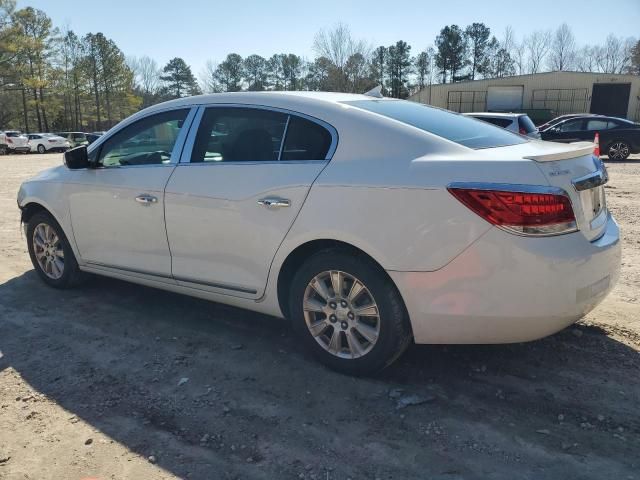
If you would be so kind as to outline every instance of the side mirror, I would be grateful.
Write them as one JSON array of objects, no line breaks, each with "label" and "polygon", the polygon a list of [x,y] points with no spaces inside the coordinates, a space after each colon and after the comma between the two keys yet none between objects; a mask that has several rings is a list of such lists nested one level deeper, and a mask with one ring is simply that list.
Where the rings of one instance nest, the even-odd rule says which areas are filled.
[{"label": "side mirror", "polygon": [[82,169],[90,167],[88,156],[87,147],[85,146],[79,146],[69,150],[64,153],[64,162],[68,169]]}]

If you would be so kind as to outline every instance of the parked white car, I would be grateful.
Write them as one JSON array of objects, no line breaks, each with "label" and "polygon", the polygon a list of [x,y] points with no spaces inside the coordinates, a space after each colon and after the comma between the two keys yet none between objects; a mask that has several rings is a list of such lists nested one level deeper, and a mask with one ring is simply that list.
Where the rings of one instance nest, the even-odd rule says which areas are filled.
[{"label": "parked white car", "polygon": [[2,131],[0,131],[0,155],[4,155],[8,153],[8,147],[5,133]]},{"label": "parked white car", "polygon": [[19,152],[24,153],[28,153],[30,149],[27,136],[18,131],[10,130],[12,131],[5,131],[4,134],[7,143],[7,147],[8,153],[14,153]]},{"label": "parked white car", "polygon": [[70,143],[65,138],[49,133],[36,133],[28,135],[28,141],[31,152],[37,152],[43,154],[49,151],[67,151],[70,147]]},{"label": "parked white car", "polygon": [[464,116],[412,102],[350,94],[250,92],[190,97],[153,106],[129,117],[90,146],[67,151],[64,165],[45,171],[21,186],[18,197],[31,259],[40,278],[51,287],[64,288],[74,285],[84,271],[165,289],[291,319],[306,348],[333,369],[354,374],[370,373],[392,363],[410,343],[501,343],[533,340],[561,330],[592,310],[608,293],[618,278],[621,256],[618,226],[606,208],[604,185],[608,177],[591,144],[569,145],[534,141]]},{"label": "parked white car", "polygon": [[531,138],[540,139],[541,137],[538,129],[528,115],[523,113],[508,113],[486,112],[472,112],[463,114],[492,124],[516,133],[527,136]]}]

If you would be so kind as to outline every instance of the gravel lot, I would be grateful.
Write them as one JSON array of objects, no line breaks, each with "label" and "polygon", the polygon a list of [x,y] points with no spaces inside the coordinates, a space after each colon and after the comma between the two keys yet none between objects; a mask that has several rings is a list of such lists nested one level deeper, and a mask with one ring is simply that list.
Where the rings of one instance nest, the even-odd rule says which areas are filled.
[{"label": "gravel lot", "polygon": [[[552,337],[532,343],[501,346],[412,347],[400,361],[375,379],[354,379],[327,371],[301,351],[285,321],[118,281],[96,277],[78,290],[59,292],[45,287],[33,272],[21,233],[15,198],[19,183],[39,170],[61,163],[60,155],[0,156],[0,479],[213,479],[498,479],[640,479],[640,191],[640,158],[622,163],[608,163],[611,181],[607,189],[609,205],[623,229],[624,263],[620,283],[604,303],[580,323]],[[421,404],[399,409],[408,398]]]}]

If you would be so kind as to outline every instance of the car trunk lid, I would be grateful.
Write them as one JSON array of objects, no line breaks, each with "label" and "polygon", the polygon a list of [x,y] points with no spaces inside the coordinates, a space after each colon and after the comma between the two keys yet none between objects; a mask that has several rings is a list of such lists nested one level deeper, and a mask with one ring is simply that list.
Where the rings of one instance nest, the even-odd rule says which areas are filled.
[{"label": "car trunk lid", "polygon": [[594,240],[600,237],[605,230],[608,214],[605,195],[604,185],[608,179],[605,166],[593,153],[594,145],[588,141],[566,145],[562,145],[555,149],[525,155],[524,158],[535,161],[550,185],[564,189],[570,197],[576,218],[576,222],[580,230],[589,240]]}]

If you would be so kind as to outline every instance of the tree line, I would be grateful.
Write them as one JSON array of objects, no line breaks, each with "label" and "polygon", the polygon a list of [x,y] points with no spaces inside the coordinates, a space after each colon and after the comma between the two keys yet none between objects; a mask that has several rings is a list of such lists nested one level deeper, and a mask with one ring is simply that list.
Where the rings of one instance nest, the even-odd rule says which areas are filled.
[{"label": "tree line", "polygon": [[431,45],[414,54],[410,45],[401,39],[389,46],[373,46],[363,40],[354,38],[347,25],[342,24],[317,32],[313,44],[314,58],[308,59],[292,53],[277,53],[267,58],[256,54],[245,56],[230,52],[220,63],[210,60],[197,78],[183,58],[172,58],[164,67],[148,56],[127,57],[114,42],[101,32],[79,35],[73,31],[56,28],[45,12],[30,7],[16,9],[15,0],[0,0],[0,128],[19,128],[30,131],[73,130],[100,130],[108,128],[135,111],[162,101],[203,93],[274,90],[318,90],[362,93],[380,84],[386,96],[404,98],[427,85],[555,70],[640,74],[640,41],[610,34],[602,45],[578,45],[569,26],[564,23],[554,30],[536,30],[518,40],[512,28],[507,27],[499,39],[485,23],[474,23],[465,27],[450,25],[443,27]]}]

